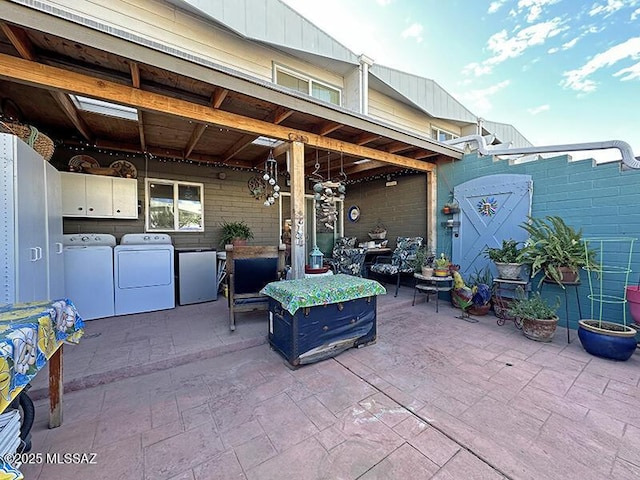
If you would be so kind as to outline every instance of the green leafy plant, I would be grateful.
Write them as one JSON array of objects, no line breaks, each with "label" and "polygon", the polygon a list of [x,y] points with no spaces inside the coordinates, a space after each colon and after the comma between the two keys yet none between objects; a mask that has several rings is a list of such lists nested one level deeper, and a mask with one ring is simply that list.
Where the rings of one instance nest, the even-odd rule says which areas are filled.
[{"label": "green leafy plant", "polygon": [[424,245],[418,249],[413,259],[411,259],[410,264],[414,269],[415,272],[420,272],[423,267],[432,267],[434,262],[435,254],[429,251],[428,247]]},{"label": "green leafy plant", "polygon": [[448,268],[451,263],[447,256],[446,257],[445,253],[441,253],[439,257],[435,258],[434,262],[434,266],[439,269],[443,269]]},{"label": "green leafy plant", "polygon": [[476,269],[474,273],[470,274],[466,283],[471,287],[483,284],[490,286],[493,284],[493,277],[489,268],[485,267],[484,269],[480,270]]},{"label": "green leafy plant", "polygon": [[552,279],[559,284],[562,284],[562,274],[559,267],[565,267],[577,275],[581,267],[595,264],[595,251],[591,249],[586,249],[582,240],[582,230],[576,230],[565,223],[561,217],[555,216],[548,216],[544,218],[537,218],[529,217],[529,221],[519,225],[529,233],[529,239],[518,255],[518,262],[531,264],[531,276],[534,277],[538,272],[542,271],[546,277]]},{"label": "green leafy plant", "polygon": [[485,251],[485,256],[494,262],[505,263],[520,263],[518,260],[521,249],[519,246],[520,242],[511,239],[509,240],[502,240],[502,248],[495,248],[487,247]]},{"label": "green leafy plant", "polygon": [[513,317],[521,319],[554,319],[557,315],[557,311],[560,305],[559,297],[556,297],[556,301],[553,305],[549,303],[537,292],[528,297],[520,290],[518,297],[511,302],[507,309],[507,314]]},{"label": "green leafy plant", "polygon": [[244,221],[229,222],[225,221],[219,224],[222,230],[221,235],[220,246],[224,248],[224,245],[232,243],[234,239],[249,240],[255,238],[251,229]]}]

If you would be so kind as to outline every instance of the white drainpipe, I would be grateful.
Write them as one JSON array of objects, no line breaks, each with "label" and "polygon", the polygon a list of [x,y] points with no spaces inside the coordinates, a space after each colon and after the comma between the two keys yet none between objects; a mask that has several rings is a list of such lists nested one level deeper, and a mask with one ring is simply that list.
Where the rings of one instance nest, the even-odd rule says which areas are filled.
[{"label": "white drainpipe", "polygon": [[463,144],[469,142],[476,142],[478,146],[478,152],[482,155],[524,155],[546,153],[559,153],[569,151],[596,150],[615,148],[619,150],[622,156],[622,162],[631,169],[640,169],[640,157],[634,157],[632,148],[628,143],[618,140],[573,144],[543,146],[537,147],[502,148],[488,148],[484,137],[480,135],[470,135],[442,142],[449,145]]},{"label": "white drainpipe", "polygon": [[359,56],[360,68],[360,113],[368,116],[368,83],[369,67],[373,65],[374,61],[368,57],[363,54]]}]

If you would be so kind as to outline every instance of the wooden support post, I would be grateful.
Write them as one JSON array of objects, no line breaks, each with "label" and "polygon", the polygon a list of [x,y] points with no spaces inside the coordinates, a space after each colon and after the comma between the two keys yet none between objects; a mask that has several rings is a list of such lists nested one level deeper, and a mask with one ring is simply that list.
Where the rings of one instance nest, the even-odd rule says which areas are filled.
[{"label": "wooden support post", "polygon": [[297,141],[292,141],[290,151],[289,149],[290,161],[291,195],[292,240],[291,258],[292,279],[300,279],[304,278],[305,258],[306,229],[305,220],[305,207],[304,147],[304,143]]},{"label": "wooden support post", "polygon": [[437,174],[435,169],[427,173],[427,243],[430,252],[437,253]]},{"label": "wooden support post", "polygon": [[58,427],[62,424],[63,416],[62,404],[63,400],[63,345],[61,345],[54,353],[49,360],[49,391],[50,405],[49,428],[54,428]]}]

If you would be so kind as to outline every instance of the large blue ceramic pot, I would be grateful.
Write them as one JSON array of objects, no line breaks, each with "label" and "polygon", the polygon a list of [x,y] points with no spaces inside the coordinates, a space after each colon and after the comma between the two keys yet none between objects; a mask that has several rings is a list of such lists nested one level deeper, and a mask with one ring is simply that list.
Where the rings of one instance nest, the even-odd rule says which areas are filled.
[{"label": "large blue ceramic pot", "polygon": [[635,337],[637,332],[633,328],[610,322],[594,320],[579,320],[578,335],[584,349],[591,354],[600,357],[615,360],[625,361],[629,359],[634,352],[637,346]]}]

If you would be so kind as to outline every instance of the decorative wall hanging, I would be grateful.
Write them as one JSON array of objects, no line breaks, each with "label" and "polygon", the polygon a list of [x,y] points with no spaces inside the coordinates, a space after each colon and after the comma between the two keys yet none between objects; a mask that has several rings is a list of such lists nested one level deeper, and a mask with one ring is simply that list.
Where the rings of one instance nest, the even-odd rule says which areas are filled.
[{"label": "decorative wall hanging", "polygon": [[273,152],[271,149],[265,162],[264,175],[251,177],[248,181],[248,188],[251,194],[255,199],[260,200],[264,199],[263,206],[270,206],[274,204],[276,199],[280,196],[280,187],[277,182],[278,175],[277,162],[273,156]]},{"label": "decorative wall hanging", "polygon": [[480,214],[484,216],[492,216],[496,214],[498,206],[498,203],[496,199],[492,197],[486,197],[479,200],[477,204],[477,209]]},{"label": "decorative wall hanging", "polygon": [[320,168],[319,158],[317,148],[316,150],[316,161],[311,178],[315,183],[313,187],[316,204],[316,214],[317,220],[329,230],[333,230],[337,219],[337,213],[336,200],[344,200],[346,191],[345,183],[347,177],[343,169],[343,156],[341,152],[341,167],[338,179],[331,179],[330,151],[328,152],[327,161],[327,180],[325,180],[319,172]]}]

